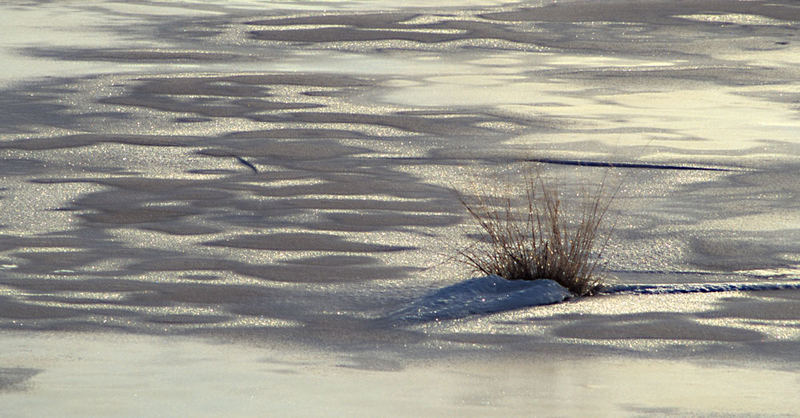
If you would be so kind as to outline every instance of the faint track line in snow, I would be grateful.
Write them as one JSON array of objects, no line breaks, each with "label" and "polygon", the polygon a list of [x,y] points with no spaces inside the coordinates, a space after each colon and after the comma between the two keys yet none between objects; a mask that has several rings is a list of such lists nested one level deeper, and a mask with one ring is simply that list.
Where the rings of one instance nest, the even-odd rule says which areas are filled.
[{"label": "faint track line in snow", "polygon": [[536,159],[525,159],[524,162],[533,162],[549,164],[568,165],[595,167],[624,168],[658,169],[661,170],[682,170],[705,171],[718,171],[722,172],[739,171],[738,169],[725,168],[719,167],[712,167],[659,164],[637,163],[616,163],[600,161],[582,160],[552,159],[553,158],[540,158]]},{"label": "faint track line in snow", "polygon": [[257,173],[259,172],[256,166],[242,157],[238,156],[236,156],[237,161],[251,169],[253,172]]},{"label": "faint track line in snow", "polygon": [[728,167],[715,167],[688,165],[654,164],[644,163],[609,162],[603,161],[562,159],[548,158],[524,158],[520,159],[514,158],[492,157],[392,157],[385,158],[386,160],[415,161],[425,162],[430,161],[484,161],[497,162],[501,161],[512,162],[526,162],[561,165],[568,165],[590,167],[626,168],[664,170],[703,171],[726,172],[737,172],[754,171],[746,168]]}]

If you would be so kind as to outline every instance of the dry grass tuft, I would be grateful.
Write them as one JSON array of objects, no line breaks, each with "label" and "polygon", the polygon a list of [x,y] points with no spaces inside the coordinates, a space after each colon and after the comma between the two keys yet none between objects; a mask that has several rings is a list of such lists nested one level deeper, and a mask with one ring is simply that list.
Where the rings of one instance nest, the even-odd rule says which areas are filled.
[{"label": "dry grass tuft", "polygon": [[482,241],[459,251],[457,258],[478,272],[487,275],[496,275],[511,280],[552,279],[579,296],[592,295],[603,286],[604,278],[599,273],[605,265],[601,258],[612,230],[602,233],[600,228],[615,194],[606,192],[604,183],[594,193],[584,193],[578,208],[568,207],[560,198],[556,188],[548,187],[540,174],[527,177],[527,207],[514,209],[511,199],[476,197],[468,199],[461,195],[461,202],[478,225]]}]

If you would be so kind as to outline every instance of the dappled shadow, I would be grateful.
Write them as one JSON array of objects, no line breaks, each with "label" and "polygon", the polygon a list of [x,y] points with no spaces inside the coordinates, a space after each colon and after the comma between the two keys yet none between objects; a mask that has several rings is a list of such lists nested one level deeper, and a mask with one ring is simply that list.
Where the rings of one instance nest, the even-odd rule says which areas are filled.
[{"label": "dappled shadow", "polygon": [[[383,13],[298,13],[287,16],[235,13],[185,18],[155,17],[144,26],[119,29],[135,39],[158,40],[163,48],[124,47],[70,48],[36,45],[16,51],[30,58],[98,63],[178,65],[158,74],[138,67],[131,73],[37,81],[5,89],[0,97],[0,176],[4,181],[0,190],[0,328],[84,330],[114,329],[150,333],[187,333],[275,339],[340,347],[414,344],[431,339],[456,345],[569,348],[568,339],[591,341],[653,339],[754,344],[764,335],[756,330],[698,323],[702,320],[796,320],[794,298],[755,305],[724,303],[717,310],[680,314],[570,316],[543,335],[444,332],[439,336],[408,326],[379,327],[374,319],[402,306],[429,289],[419,283],[433,252],[469,241],[448,231],[461,222],[462,210],[449,186],[464,183],[465,168],[474,169],[479,179],[470,194],[488,193],[489,172],[508,172],[511,180],[497,185],[511,190],[523,166],[546,165],[554,176],[571,181],[564,192],[576,191],[577,177],[596,178],[600,170],[625,172],[617,219],[615,268],[634,281],[726,280],[733,270],[792,269],[797,257],[798,228],[792,222],[799,209],[795,137],[780,137],[792,109],[756,126],[744,139],[705,137],[707,126],[739,120],[741,112],[796,101],[789,88],[800,72],[780,55],[793,52],[798,10],[780,2],[690,2],[637,5],[561,4],[537,8],[521,5],[469,10],[426,10]],[[746,13],[780,20],[780,24],[714,23],[680,16],[694,13]],[[691,116],[724,107],[731,98],[756,100],[695,126]],[[779,57],[762,65],[761,57],[739,54],[775,51]],[[366,361],[356,367],[391,370],[394,365]],[[729,56],[714,55],[723,41]],[[723,91],[708,105],[706,93]],[[771,280],[780,273],[767,273],[754,279]],[[690,98],[704,105],[684,109]]]},{"label": "dappled shadow", "polygon": [[[378,314],[388,300],[347,296],[339,303],[329,300],[327,286],[398,279],[419,270],[419,266],[385,262],[386,255],[418,251],[413,239],[384,241],[386,232],[423,237],[427,229],[452,226],[461,220],[450,190],[424,182],[407,170],[405,159],[387,158],[387,145],[414,136],[471,134],[499,140],[500,134],[478,125],[498,117],[471,113],[457,116],[390,108],[382,113],[341,112],[351,106],[348,97],[371,87],[368,81],[348,76],[297,74],[255,74],[244,76],[154,77],[129,79],[110,96],[92,99],[121,120],[136,120],[154,112],[166,127],[181,118],[190,125],[212,120],[269,122],[269,128],[229,131],[216,134],[183,132],[170,133],[125,132],[125,126],[77,134],[23,137],[0,142],[0,151],[17,157],[2,168],[20,180],[19,189],[34,186],[56,191],[71,187],[81,190],[48,211],[68,215],[69,224],[40,233],[24,233],[13,226],[0,240],[4,264],[0,284],[10,290],[0,311],[6,326],[39,329],[87,329],[108,327],[139,332],[198,332],[241,329],[244,334],[266,328],[273,335],[318,327],[330,339],[342,323],[353,329],[366,329],[369,322],[351,315]],[[165,160],[147,158],[167,152],[188,162]],[[112,161],[81,157],[123,152]],[[141,156],[133,166],[126,163],[126,149]],[[187,121],[187,114],[211,118]],[[339,319],[328,312],[350,311]],[[394,130],[391,136],[380,135],[386,129]],[[87,126],[77,119],[74,126]]]}]

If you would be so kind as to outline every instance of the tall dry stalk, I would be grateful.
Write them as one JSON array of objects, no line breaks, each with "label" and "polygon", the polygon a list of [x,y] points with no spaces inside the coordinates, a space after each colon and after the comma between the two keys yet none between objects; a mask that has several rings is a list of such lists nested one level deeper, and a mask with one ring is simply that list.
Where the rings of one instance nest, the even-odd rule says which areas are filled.
[{"label": "tall dry stalk", "polygon": [[603,277],[597,273],[603,267],[602,256],[611,233],[601,234],[600,226],[615,195],[606,193],[604,183],[592,194],[585,193],[579,209],[563,204],[555,187],[547,187],[541,175],[527,176],[527,208],[518,209],[513,206],[511,199],[477,197],[470,199],[461,196],[461,202],[478,226],[482,237],[481,242],[459,251],[458,258],[476,271],[488,275],[497,275],[510,280],[525,280],[548,279],[554,280],[575,294],[581,296],[593,294],[603,286]]}]

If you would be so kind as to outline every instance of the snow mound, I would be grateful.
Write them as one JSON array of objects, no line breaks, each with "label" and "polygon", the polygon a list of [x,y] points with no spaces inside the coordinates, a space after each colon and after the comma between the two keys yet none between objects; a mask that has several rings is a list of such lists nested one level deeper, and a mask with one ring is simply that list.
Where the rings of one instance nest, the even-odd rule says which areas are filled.
[{"label": "snow mound", "polygon": [[404,321],[421,321],[419,322],[460,318],[475,314],[485,314],[534,306],[551,304],[561,302],[573,296],[568,290],[552,280],[546,280],[524,281],[520,280],[510,281],[495,275],[491,275],[467,280],[438,290],[425,296],[406,307],[391,314],[389,318]]}]

